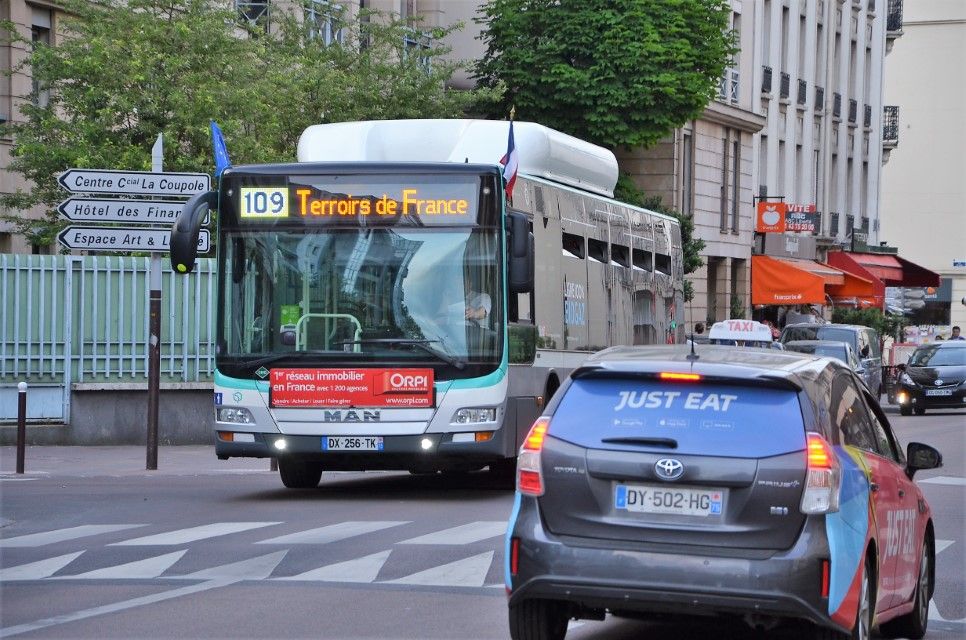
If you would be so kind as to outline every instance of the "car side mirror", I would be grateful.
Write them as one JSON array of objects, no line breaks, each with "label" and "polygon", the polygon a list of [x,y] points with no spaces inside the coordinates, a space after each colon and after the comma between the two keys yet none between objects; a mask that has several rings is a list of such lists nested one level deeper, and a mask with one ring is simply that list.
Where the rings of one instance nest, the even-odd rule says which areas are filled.
[{"label": "car side mirror", "polygon": [[901,372],[904,372],[906,369],[906,364],[900,364],[896,366],[896,369]]},{"label": "car side mirror", "polygon": [[926,469],[942,468],[942,455],[938,450],[928,445],[916,442],[910,442],[907,447],[907,463],[906,470],[907,476],[911,479],[916,471]]}]

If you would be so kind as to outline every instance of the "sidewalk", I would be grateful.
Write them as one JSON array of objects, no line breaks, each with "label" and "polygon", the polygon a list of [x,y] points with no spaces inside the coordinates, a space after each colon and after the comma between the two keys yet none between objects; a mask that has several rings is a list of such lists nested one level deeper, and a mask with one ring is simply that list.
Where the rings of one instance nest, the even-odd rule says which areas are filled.
[{"label": "sidewalk", "polygon": [[85,477],[105,476],[110,477],[124,477],[166,475],[171,476],[191,476],[265,472],[270,473],[270,459],[234,458],[225,461],[216,459],[213,445],[174,446],[158,446],[157,471],[146,471],[147,447],[139,445],[126,446],[28,446],[25,451],[24,475],[16,474],[16,446],[0,446],[0,478]]}]

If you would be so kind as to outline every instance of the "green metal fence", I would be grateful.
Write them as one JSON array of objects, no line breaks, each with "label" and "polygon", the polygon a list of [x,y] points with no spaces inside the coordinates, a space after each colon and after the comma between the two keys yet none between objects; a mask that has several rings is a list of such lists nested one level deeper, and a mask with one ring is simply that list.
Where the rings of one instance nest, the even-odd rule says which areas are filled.
[{"label": "green metal fence", "polygon": [[[69,421],[71,385],[89,383],[147,383],[148,288],[150,259],[113,256],[49,256],[0,254],[0,411],[0,421],[16,419],[16,383],[26,381],[31,387],[28,418]],[[161,382],[209,382],[215,365],[213,351],[215,295],[214,259],[199,259],[195,273],[186,277],[167,271],[162,277]]]}]

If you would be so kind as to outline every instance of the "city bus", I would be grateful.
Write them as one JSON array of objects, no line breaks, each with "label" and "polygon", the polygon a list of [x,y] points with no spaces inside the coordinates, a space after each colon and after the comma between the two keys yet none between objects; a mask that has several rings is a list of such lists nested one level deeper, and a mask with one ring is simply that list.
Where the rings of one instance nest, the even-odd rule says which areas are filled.
[{"label": "city bus", "polygon": [[512,479],[516,453],[533,420],[567,375],[591,352],[613,345],[682,342],[683,264],[680,227],[674,218],[613,200],[618,165],[610,151],[534,123],[514,122],[519,171],[510,200],[499,160],[506,151],[509,122],[476,120],[415,120],[338,123],[312,126],[299,139],[297,163],[239,166],[224,170],[217,189],[188,201],[171,234],[171,261],[176,273],[189,273],[194,266],[200,223],[209,209],[217,213],[217,308],[214,385],[216,456],[275,457],[283,484],[291,489],[316,487],[324,470],[408,470],[414,473],[482,471]]}]

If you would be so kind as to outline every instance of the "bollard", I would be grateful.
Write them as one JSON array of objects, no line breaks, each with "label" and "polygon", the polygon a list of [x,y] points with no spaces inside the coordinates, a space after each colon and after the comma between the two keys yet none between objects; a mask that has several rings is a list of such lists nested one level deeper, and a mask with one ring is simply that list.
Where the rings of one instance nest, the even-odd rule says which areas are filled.
[{"label": "bollard", "polygon": [[26,402],[27,386],[27,382],[20,382],[18,385],[18,412],[17,435],[17,449],[16,474],[24,474],[25,460],[26,422],[27,406]]}]

